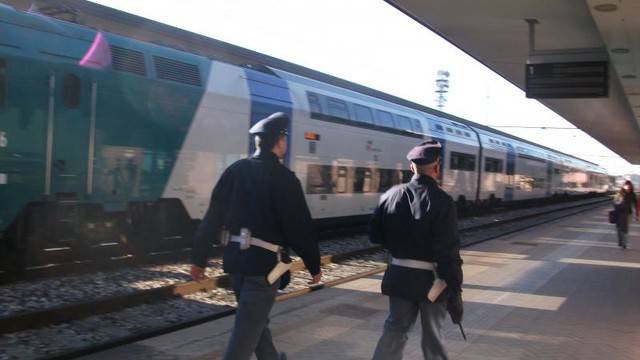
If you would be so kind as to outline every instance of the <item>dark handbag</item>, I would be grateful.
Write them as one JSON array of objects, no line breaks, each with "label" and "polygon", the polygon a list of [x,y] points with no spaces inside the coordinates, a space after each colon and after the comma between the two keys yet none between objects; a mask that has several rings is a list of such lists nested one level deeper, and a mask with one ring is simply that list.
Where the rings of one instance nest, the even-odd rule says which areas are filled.
[{"label": "dark handbag", "polygon": [[617,222],[617,211],[615,210],[611,210],[610,212],[609,210],[608,217],[609,223],[614,224],[618,223]]}]

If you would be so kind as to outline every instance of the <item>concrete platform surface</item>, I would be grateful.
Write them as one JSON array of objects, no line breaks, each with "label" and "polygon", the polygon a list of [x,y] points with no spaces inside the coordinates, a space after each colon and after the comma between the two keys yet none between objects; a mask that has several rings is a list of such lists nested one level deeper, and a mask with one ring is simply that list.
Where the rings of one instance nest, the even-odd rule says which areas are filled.
[{"label": "concrete platform surface", "polygon": [[[469,341],[464,343],[457,328],[449,322],[443,330],[450,359],[621,359],[640,360],[640,225],[632,223],[630,235],[631,248],[627,250],[618,249],[614,226],[606,222],[606,207],[471,247],[463,251],[465,279],[463,296],[465,303],[464,325]],[[379,293],[381,274],[275,304],[271,325],[277,348],[288,353],[290,360],[325,360],[370,359],[381,332],[387,313],[388,299]],[[228,318],[82,358],[95,360],[112,359],[181,359],[220,359],[234,319]],[[403,359],[423,359],[419,344],[420,330],[419,325],[412,331]]]}]

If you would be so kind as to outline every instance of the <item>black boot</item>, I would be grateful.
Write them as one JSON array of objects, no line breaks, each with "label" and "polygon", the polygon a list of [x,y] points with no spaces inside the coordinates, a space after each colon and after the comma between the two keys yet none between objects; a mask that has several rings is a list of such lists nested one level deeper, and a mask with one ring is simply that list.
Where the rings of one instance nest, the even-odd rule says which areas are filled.
[{"label": "black boot", "polygon": [[281,352],[279,356],[279,360],[287,360],[287,358],[286,353],[282,352]]}]

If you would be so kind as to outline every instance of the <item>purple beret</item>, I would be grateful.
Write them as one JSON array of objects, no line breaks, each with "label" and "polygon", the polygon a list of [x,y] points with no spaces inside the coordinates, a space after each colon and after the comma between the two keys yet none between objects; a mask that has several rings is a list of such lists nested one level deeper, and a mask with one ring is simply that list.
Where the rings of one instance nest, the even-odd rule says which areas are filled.
[{"label": "purple beret", "polygon": [[434,140],[429,140],[418,145],[411,149],[407,154],[406,158],[410,161],[414,162],[418,164],[428,164],[436,161],[441,155],[442,147],[440,143]]}]

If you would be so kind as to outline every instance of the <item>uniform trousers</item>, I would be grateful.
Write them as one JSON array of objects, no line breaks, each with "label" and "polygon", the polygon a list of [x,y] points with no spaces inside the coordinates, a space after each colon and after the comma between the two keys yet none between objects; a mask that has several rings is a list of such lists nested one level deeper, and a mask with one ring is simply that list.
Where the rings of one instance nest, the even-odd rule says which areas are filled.
[{"label": "uniform trousers", "polygon": [[417,318],[418,313],[420,313],[422,326],[422,338],[421,345],[425,360],[444,360],[448,359],[442,340],[440,330],[446,317],[446,305],[443,303],[437,303],[415,302],[396,297],[389,297],[390,305],[390,313],[385,323],[383,334],[378,343],[372,360],[402,360],[404,348],[408,339],[408,333],[413,326]]},{"label": "uniform trousers", "polygon": [[276,281],[272,286],[268,284],[265,276],[246,276],[238,274],[230,274],[232,285],[238,305],[236,313],[233,331],[225,352],[223,360],[249,360],[254,351],[258,360],[279,360],[279,355],[273,343],[271,333],[268,327],[270,311],[274,303],[280,281]]}]

